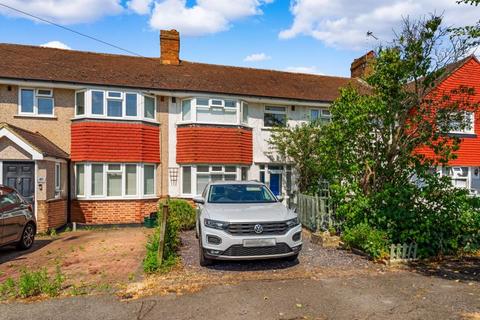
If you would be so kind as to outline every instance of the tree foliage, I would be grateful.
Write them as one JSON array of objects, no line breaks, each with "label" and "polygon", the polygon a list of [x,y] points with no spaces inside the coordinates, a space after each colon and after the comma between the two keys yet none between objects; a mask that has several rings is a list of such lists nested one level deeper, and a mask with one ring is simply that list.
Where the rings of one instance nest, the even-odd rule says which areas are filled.
[{"label": "tree foliage", "polygon": [[477,111],[473,88],[462,86],[457,88],[441,89],[440,82],[461,63],[471,48],[471,41],[442,26],[442,17],[431,16],[414,22],[405,18],[403,27],[392,42],[378,49],[372,68],[372,72],[365,80],[367,90],[360,90],[353,84],[341,90],[339,98],[331,105],[332,122],[324,126],[313,123],[296,128],[289,128],[277,131],[272,141],[279,150],[297,163],[300,176],[306,175],[302,181],[302,190],[314,190],[320,176],[330,180],[338,205],[337,213],[345,217],[347,230],[353,230],[358,224],[366,224],[375,230],[386,233],[390,242],[397,243],[414,241],[419,244],[420,253],[424,256],[459,250],[472,243],[479,244],[480,239],[465,222],[480,228],[480,214],[467,195],[467,191],[453,188],[448,178],[438,176],[432,169],[447,164],[455,158],[462,138],[451,134],[451,130],[460,131],[470,126],[469,113]]}]

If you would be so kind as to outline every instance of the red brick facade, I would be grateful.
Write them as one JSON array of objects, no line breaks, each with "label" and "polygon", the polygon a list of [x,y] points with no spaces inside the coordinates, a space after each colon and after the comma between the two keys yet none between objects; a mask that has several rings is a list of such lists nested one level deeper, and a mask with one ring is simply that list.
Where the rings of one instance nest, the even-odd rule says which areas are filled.
[{"label": "red brick facade", "polygon": [[37,201],[37,226],[38,232],[46,232],[51,229],[55,229],[64,226],[67,222],[67,211],[68,203],[66,199],[52,199],[54,200],[41,201]]},{"label": "red brick facade", "polygon": [[125,162],[143,162],[160,163],[160,133],[159,126],[155,124],[135,123],[101,122],[95,122],[84,121],[72,123],[71,130],[71,160],[75,162],[86,161]]},{"label": "red brick facade", "polygon": [[201,126],[185,126],[177,128],[177,140],[176,159],[179,164],[185,163],[191,164],[195,163],[222,164],[243,164],[250,165],[253,161],[253,153],[252,130],[247,128],[236,128]]},{"label": "red brick facade", "polygon": [[72,203],[71,213],[73,222],[92,224],[109,224],[142,223],[145,216],[149,216],[150,212],[157,211],[157,208],[159,199],[137,199],[133,200],[73,200]]}]

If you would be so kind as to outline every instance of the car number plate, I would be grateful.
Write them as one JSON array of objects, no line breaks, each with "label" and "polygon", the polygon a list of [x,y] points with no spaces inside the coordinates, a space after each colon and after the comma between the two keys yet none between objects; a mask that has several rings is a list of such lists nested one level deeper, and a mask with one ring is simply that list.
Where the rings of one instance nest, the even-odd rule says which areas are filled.
[{"label": "car number plate", "polygon": [[262,247],[275,246],[276,244],[276,240],[274,239],[246,239],[244,240],[243,241],[243,246],[246,247]]}]

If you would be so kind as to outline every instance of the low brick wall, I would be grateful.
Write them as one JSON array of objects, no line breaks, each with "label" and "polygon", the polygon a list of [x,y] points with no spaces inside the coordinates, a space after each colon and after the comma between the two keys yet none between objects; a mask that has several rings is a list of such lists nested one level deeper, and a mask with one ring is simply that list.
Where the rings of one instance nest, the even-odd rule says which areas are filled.
[{"label": "low brick wall", "polygon": [[148,216],[150,212],[156,211],[159,199],[136,199],[134,200],[73,200],[71,211],[72,222],[91,224],[111,224],[134,223],[142,223],[145,216]]},{"label": "low brick wall", "polygon": [[68,205],[66,199],[54,199],[50,200],[42,201],[37,201],[37,226],[38,232],[45,232],[51,229],[59,228],[67,223],[67,209]]}]

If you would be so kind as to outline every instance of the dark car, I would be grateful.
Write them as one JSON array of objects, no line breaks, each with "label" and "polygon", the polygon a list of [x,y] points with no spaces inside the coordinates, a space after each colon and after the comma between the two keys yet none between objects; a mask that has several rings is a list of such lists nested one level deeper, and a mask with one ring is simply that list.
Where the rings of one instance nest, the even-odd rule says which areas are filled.
[{"label": "dark car", "polygon": [[18,249],[25,250],[30,248],[33,244],[36,232],[36,224],[32,206],[14,189],[9,187],[0,185],[0,246],[8,245],[12,244],[17,246]]}]

